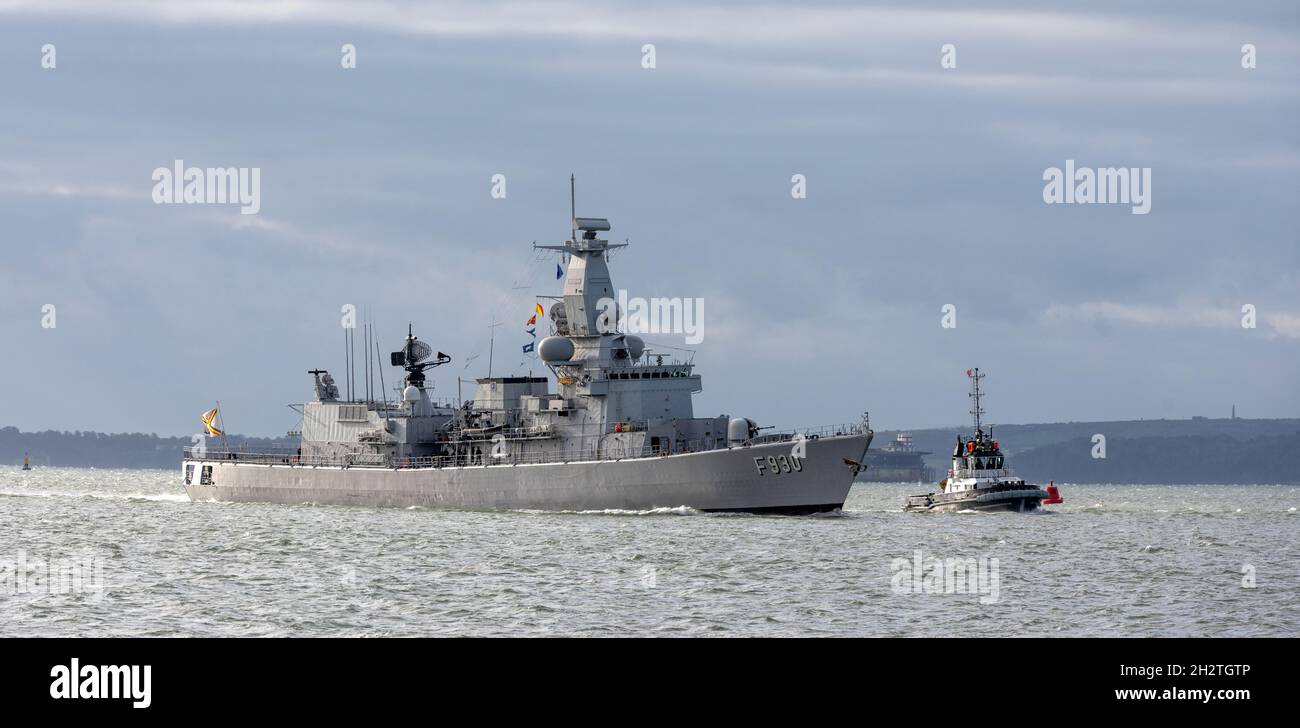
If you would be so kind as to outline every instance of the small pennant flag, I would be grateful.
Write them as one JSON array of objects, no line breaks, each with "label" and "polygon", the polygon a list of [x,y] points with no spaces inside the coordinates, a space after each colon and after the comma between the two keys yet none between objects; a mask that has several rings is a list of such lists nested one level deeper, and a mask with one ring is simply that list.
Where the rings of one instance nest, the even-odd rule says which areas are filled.
[{"label": "small pennant flag", "polygon": [[527,333],[535,338],[536,337],[535,328],[531,328],[526,330],[526,334]]},{"label": "small pennant flag", "polygon": [[557,280],[563,277],[563,271],[560,265],[557,262],[556,269],[556,278]]},{"label": "small pennant flag", "polygon": [[527,326],[534,326],[536,323],[536,315],[535,315],[531,317],[530,318],[526,323]]},{"label": "small pennant flag", "polygon": [[965,374],[969,377],[973,377],[973,370],[971,369],[967,369]]},{"label": "small pennant flag", "polygon": [[545,317],[545,313],[543,308],[540,303],[536,303],[535,306],[536,315],[541,317]]},{"label": "small pennant flag", "polygon": [[215,426],[218,413],[217,407],[201,414],[201,420],[206,428],[209,435],[214,436],[218,436],[223,435],[223,432]]},{"label": "small pennant flag", "polygon": [[522,347],[523,353],[529,353],[534,351],[535,347],[535,342],[530,342]]}]

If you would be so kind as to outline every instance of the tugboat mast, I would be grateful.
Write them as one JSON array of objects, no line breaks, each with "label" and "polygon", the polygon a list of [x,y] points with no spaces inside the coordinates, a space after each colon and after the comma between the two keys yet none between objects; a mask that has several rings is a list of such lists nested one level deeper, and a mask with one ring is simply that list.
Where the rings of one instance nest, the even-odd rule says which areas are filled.
[{"label": "tugboat mast", "polygon": [[967,369],[967,376],[972,380],[972,390],[969,395],[973,400],[973,409],[969,411],[973,416],[975,430],[977,437],[982,436],[982,416],[984,412],[981,405],[981,395],[980,382],[984,375],[980,372],[979,368]]}]

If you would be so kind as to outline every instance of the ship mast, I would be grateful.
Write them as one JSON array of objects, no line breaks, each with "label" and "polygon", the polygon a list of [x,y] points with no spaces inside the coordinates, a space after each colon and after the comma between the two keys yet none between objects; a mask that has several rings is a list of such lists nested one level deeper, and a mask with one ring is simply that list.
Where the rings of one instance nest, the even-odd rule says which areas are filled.
[{"label": "ship mast", "polygon": [[[601,301],[615,297],[606,262],[609,250],[626,247],[627,243],[611,243],[607,240],[599,238],[598,234],[612,229],[606,218],[579,218],[574,215],[571,220],[571,239],[560,245],[533,245],[536,250],[555,250],[568,258],[569,266],[565,276],[563,302],[569,337],[598,337],[615,332],[602,330]],[[571,175],[571,214],[576,212],[574,197],[575,176]],[[576,233],[580,230],[584,233],[579,239]]]},{"label": "ship mast", "polygon": [[982,435],[982,416],[984,412],[981,405],[981,395],[980,382],[985,375],[980,372],[979,368],[967,369],[967,375],[971,380],[972,391],[969,395],[973,400],[973,409],[969,411],[973,416],[975,432],[979,435]]}]

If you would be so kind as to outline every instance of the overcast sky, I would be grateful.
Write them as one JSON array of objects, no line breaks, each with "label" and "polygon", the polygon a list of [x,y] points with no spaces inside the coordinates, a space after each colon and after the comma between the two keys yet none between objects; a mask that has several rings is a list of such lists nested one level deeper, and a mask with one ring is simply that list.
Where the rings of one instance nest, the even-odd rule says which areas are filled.
[{"label": "overcast sky", "polygon": [[[464,3],[26,2],[0,2],[0,427],[195,433],[199,414],[220,399],[228,430],[267,436],[295,427],[299,417],[284,406],[309,396],[308,368],[343,368],[342,304],[369,307],[385,353],[399,344],[407,323],[454,361],[434,373],[439,395],[455,396],[456,378],[486,375],[490,324],[497,320],[494,374],[545,372],[520,352],[534,296],[559,294],[554,258],[530,249],[568,236],[568,173],[577,173],[577,214],[611,218],[613,238],[632,242],[611,264],[615,284],[633,295],[704,298],[705,333],[694,360],[705,383],[696,414],[750,416],[766,424],[805,425],[853,420],[869,408],[876,428],[940,426],[967,421],[966,367],[984,368],[993,423],[1203,416],[1300,416],[1300,13],[1295,2],[997,3],[984,5],[826,3],[797,11],[790,3]],[[261,168],[261,212],[243,216],[236,205],[154,205],[152,171],[180,159],[193,166]],[[1070,159],[1080,166],[1152,168],[1151,213],[1135,216],[1128,205],[1045,205],[1043,172]],[[806,175],[807,199],[791,198],[791,175]],[[941,45],[955,45],[957,68],[941,69]],[[341,45],[356,46],[357,68],[341,68]],[[506,199],[491,198],[492,175],[506,175]],[[941,327],[943,305],[957,306],[957,328]],[[1256,69],[1241,68],[1244,43],[1256,46]],[[43,45],[55,45],[57,68],[42,69]],[[1257,328],[1240,326],[1245,304],[1256,306]],[[43,305],[56,306],[56,328],[42,328]],[[655,44],[655,69],[641,66],[646,43]],[[647,336],[659,344],[684,347],[683,336]]]}]

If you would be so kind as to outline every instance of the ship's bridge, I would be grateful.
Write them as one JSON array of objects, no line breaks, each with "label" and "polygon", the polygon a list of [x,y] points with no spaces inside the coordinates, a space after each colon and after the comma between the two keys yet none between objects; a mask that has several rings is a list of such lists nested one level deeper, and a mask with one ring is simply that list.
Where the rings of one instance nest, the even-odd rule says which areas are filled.
[{"label": "ship's bridge", "polygon": [[692,375],[693,364],[645,364],[625,367],[607,369],[607,378],[611,380],[621,380],[662,379],[688,377]]}]

